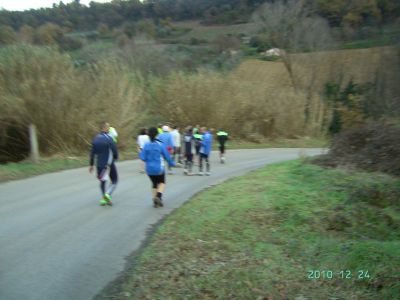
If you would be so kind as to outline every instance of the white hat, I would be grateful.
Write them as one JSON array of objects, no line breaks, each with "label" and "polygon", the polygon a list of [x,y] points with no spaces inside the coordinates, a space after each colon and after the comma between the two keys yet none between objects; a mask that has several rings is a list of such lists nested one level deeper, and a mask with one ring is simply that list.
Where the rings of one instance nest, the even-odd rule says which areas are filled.
[{"label": "white hat", "polygon": [[169,126],[165,125],[163,127],[162,125],[162,129],[164,132],[168,132],[169,130]]}]

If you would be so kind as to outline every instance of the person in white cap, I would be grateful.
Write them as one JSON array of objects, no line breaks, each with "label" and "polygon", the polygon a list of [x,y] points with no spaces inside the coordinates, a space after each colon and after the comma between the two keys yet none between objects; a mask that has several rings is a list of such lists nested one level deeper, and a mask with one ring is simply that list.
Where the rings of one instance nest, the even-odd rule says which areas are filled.
[{"label": "person in white cap", "polygon": [[179,131],[179,127],[175,125],[170,133],[173,139],[174,148],[173,150],[173,154],[174,160],[181,164],[182,163],[181,158],[181,135]]},{"label": "person in white cap", "polygon": [[[146,128],[142,128],[140,131],[140,132],[137,139],[137,152],[140,153],[144,147],[145,144],[151,141],[150,140],[150,139],[148,135],[147,136],[147,132]],[[140,173],[144,173],[145,172],[144,167],[144,163],[142,162],[141,164]]]},{"label": "person in white cap", "polygon": [[[163,126],[162,127],[163,133],[162,133],[157,136],[157,139],[163,143],[163,145],[171,156],[173,154],[174,144],[172,136],[170,132],[170,130],[169,126],[165,125]],[[169,164],[168,169],[168,174],[172,175],[173,174],[171,166]]]}]

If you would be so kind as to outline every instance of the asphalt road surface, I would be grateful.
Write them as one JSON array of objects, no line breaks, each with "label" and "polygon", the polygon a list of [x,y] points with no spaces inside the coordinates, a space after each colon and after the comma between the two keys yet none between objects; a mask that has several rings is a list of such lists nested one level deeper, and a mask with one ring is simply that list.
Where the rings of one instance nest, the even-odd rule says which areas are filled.
[{"label": "asphalt road surface", "polygon": [[147,176],[139,173],[139,164],[137,160],[117,163],[120,179],[119,185],[113,196],[114,207],[99,207],[100,193],[98,183],[94,176],[88,173],[88,168],[83,168],[38,176],[33,178],[0,184],[0,300],[7,300],[68,300],[91,299],[99,292],[124,269],[125,259],[129,254],[138,249],[141,243],[145,239],[147,230],[164,216],[180,206],[198,191],[232,177],[237,176],[270,163],[298,158],[300,154],[314,155],[323,152],[319,149],[262,149],[228,151],[226,165],[219,164],[216,152],[211,155],[212,176],[196,176],[186,177],[182,175],[182,169],[175,169],[176,175],[167,176],[167,187],[164,197],[165,208],[153,209],[150,192],[150,181]]}]

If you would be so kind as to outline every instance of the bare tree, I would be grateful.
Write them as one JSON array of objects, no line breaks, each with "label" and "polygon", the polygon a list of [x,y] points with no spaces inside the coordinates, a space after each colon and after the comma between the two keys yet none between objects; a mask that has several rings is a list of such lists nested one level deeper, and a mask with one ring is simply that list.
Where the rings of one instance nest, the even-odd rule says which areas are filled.
[{"label": "bare tree", "polygon": [[293,85],[296,89],[297,86],[294,74],[290,53],[301,52],[310,52],[323,50],[332,47],[333,41],[331,30],[327,21],[320,17],[315,15],[307,5],[305,0],[289,0],[287,1],[278,1],[271,3],[267,3],[260,8],[255,14],[253,18],[259,25],[261,29],[266,35],[271,45],[284,50],[282,57],[283,61],[288,72]]},{"label": "bare tree", "polygon": [[258,24],[261,31],[266,37],[269,44],[284,51],[281,51],[281,57],[287,71],[293,87],[297,92],[300,87],[305,90],[307,102],[304,112],[305,121],[304,126],[310,126],[313,122],[311,114],[314,95],[318,94],[319,69],[323,63],[324,56],[320,55],[313,55],[311,60],[309,55],[307,61],[299,63],[299,68],[294,68],[294,56],[298,60],[304,59],[304,56],[293,55],[293,53],[310,52],[320,51],[332,48],[334,40],[332,36],[330,26],[326,20],[318,16],[313,12],[312,7],[308,5],[306,0],[283,0],[264,4],[253,16],[254,21]]}]

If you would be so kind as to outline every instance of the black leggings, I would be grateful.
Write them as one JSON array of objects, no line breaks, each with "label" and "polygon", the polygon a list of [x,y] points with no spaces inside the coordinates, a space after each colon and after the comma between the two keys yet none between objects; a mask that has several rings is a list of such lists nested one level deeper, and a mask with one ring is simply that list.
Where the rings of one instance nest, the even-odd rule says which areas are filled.
[{"label": "black leggings", "polygon": [[206,164],[206,171],[209,172],[210,170],[209,155],[201,153],[200,152],[199,164],[199,168],[201,173],[203,169],[203,159],[205,160]]},{"label": "black leggings", "polygon": [[220,143],[219,148],[221,154],[224,154],[225,152],[225,143]]},{"label": "black leggings", "polygon": [[158,185],[164,183],[164,185],[166,181],[165,178],[165,173],[164,173],[160,175],[148,175],[150,179],[152,182],[152,186],[155,190],[158,186]]}]

